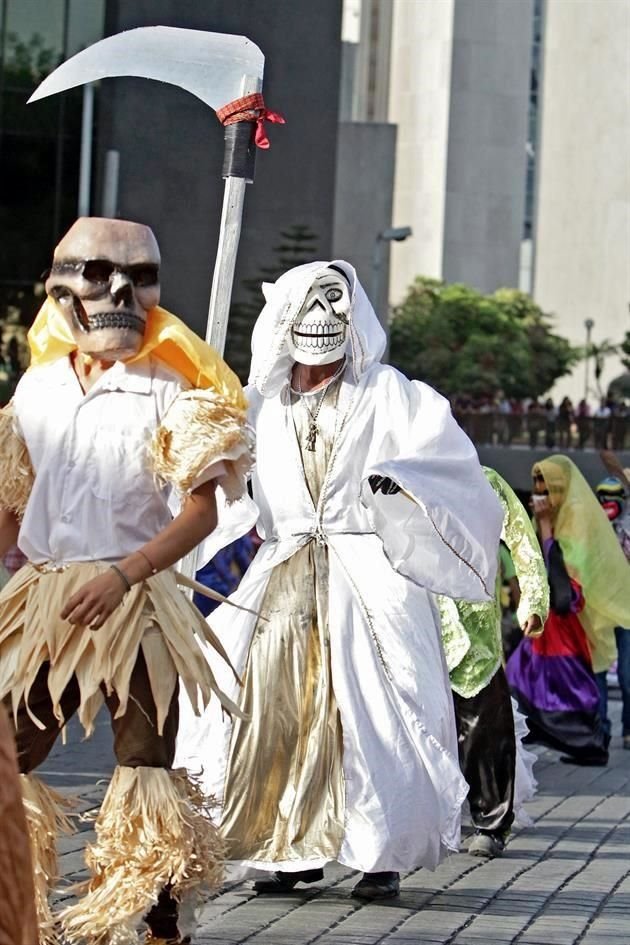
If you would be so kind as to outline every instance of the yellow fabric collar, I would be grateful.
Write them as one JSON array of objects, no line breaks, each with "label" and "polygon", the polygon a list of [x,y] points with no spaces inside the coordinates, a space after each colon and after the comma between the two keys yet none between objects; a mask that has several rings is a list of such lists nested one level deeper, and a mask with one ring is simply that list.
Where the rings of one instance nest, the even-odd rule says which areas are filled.
[{"label": "yellow fabric collar", "polygon": [[[132,363],[150,355],[154,356],[185,377],[194,388],[213,388],[235,406],[246,410],[247,403],[239,380],[215,350],[203,341],[178,318],[158,305],[148,313],[143,345],[137,355],[125,363]],[[57,361],[77,348],[64,316],[52,298],[48,297],[39,312],[28,334],[28,340],[31,353],[31,366],[37,366]]]}]

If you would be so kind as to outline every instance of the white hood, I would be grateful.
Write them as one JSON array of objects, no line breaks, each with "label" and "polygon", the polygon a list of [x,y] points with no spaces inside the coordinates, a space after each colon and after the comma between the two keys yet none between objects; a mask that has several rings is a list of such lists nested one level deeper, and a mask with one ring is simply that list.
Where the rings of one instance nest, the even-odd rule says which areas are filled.
[{"label": "white hood", "polygon": [[342,259],[332,261],[317,261],[296,267],[283,274],[275,283],[263,283],[263,290],[266,303],[255,324],[252,336],[252,358],[249,382],[265,398],[276,396],[288,380],[293,361],[288,349],[287,338],[292,324],[304,301],[315,276],[321,270],[334,265],[346,274],[350,284],[351,303],[348,331],[350,341],[347,355],[356,381],[375,362],[380,361],[386,345],[386,335],[356,274],[354,267]]}]

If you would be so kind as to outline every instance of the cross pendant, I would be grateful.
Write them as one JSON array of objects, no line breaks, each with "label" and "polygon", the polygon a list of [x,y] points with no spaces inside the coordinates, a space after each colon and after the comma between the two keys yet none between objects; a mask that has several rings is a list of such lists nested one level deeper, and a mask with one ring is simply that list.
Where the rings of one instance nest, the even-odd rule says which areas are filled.
[{"label": "cross pendant", "polygon": [[316,445],[315,447],[318,430],[317,426],[315,422],[311,422],[308,431],[306,439],[305,446],[306,450],[313,452],[315,451]]}]

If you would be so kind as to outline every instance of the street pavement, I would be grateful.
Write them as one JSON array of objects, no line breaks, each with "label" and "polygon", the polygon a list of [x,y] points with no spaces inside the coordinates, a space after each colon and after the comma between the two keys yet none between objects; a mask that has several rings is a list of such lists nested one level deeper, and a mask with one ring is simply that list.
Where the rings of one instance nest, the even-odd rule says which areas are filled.
[{"label": "street pavement", "polygon": [[[527,809],[535,825],[513,833],[502,858],[484,862],[462,853],[450,856],[435,872],[419,869],[402,877],[400,898],[380,903],[363,904],[348,895],[359,874],[335,865],[327,868],[325,881],[287,895],[256,897],[250,883],[230,884],[205,906],[194,945],[442,945],[630,945],[630,751],[622,751],[619,730],[620,707],[613,695],[611,706],[615,734],[611,746],[611,760],[606,768],[584,768],[560,763],[558,753],[537,748],[539,792]],[[57,745],[41,772],[51,786],[79,798],[79,812],[96,808],[104,793],[106,780],[113,767],[108,719],[101,715],[94,738],[82,743],[77,725],[70,725],[67,745]],[[61,842],[61,871],[65,885],[85,878],[81,850],[91,835],[88,823],[81,823],[77,833]],[[69,894],[62,891],[57,898],[67,901]]]}]

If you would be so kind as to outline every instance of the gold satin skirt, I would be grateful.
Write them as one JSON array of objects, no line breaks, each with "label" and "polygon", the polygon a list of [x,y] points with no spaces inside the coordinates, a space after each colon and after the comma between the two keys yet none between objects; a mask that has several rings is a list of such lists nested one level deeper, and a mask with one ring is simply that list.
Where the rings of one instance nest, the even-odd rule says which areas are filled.
[{"label": "gold satin skirt", "polygon": [[224,810],[221,831],[227,843],[227,859],[265,863],[296,862],[338,857],[344,830],[344,789],[342,763],[342,729],[332,684],[328,624],[328,549],[311,542],[273,570],[261,609],[269,622],[258,621],[250,646],[239,706],[251,720],[234,720],[226,778]]}]

